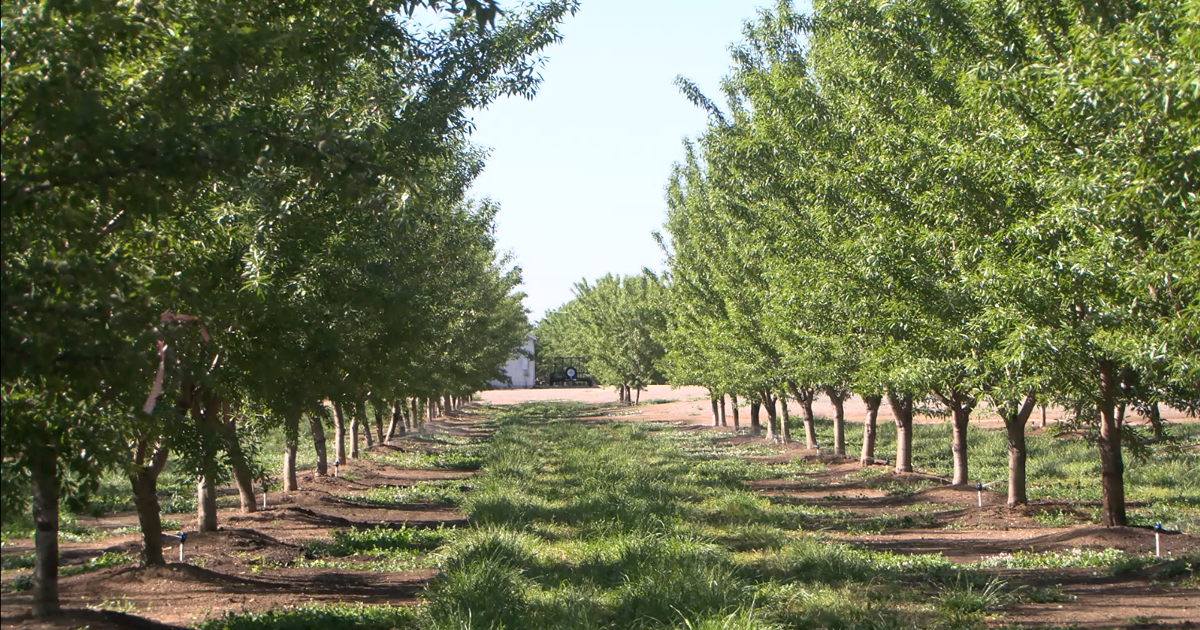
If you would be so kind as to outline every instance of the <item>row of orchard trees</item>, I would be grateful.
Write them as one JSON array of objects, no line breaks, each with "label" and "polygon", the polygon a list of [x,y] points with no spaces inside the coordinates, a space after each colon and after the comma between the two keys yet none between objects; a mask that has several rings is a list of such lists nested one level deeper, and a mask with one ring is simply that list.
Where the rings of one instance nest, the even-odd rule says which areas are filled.
[{"label": "row of orchard trees", "polygon": [[[57,534],[60,499],[88,492],[104,472],[118,470],[130,479],[145,539],[145,563],[163,563],[156,481],[169,456],[199,479],[200,527],[216,528],[214,485],[232,467],[246,509],[253,509],[253,474],[240,426],[250,420],[286,435],[285,489],[296,488],[295,459],[302,415],[320,419],[328,402],[337,410],[338,457],[345,460],[343,411],[364,425],[368,407],[412,420],[429,399],[463,397],[492,379],[528,330],[516,270],[495,250],[492,204],[468,202],[463,194],[481,168],[483,153],[468,143],[469,112],[505,95],[533,96],[540,50],[557,39],[557,24],[576,7],[571,0],[534,2],[502,15],[490,0],[288,1],[261,2],[5,3],[3,11],[3,263],[2,352],[4,511],[11,516],[30,504],[36,525],[35,614],[57,612]],[[324,430],[319,420],[312,427],[318,453],[324,455]]]},{"label": "row of orchard trees", "polygon": [[[800,15],[785,1],[746,26],[744,42],[733,48],[734,67],[724,83],[724,110],[682,79],[683,93],[710,112],[711,123],[674,172],[668,190],[669,309],[666,364],[672,382],[745,395],[773,410],[775,399],[831,397],[836,411],[849,394],[861,395],[870,409],[863,458],[873,458],[874,417],[884,398],[891,404],[898,430],[897,471],[910,471],[913,406],[932,398],[953,416],[954,483],[968,482],[966,427],[974,409],[987,403],[1003,417],[1009,434],[1009,504],[1025,503],[1025,425],[1035,404],[1061,404],[1098,424],[1105,524],[1125,525],[1122,448],[1123,418],[1135,408],[1154,415],[1160,402],[1195,413],[1200,402],[1200,202],[1196,195],[1200,153],[1200,4],[1180,0],[994,3],[975,0],[817,0],[813,15]],[[834,449],[844,455],[843,421],[838,412]],[[807,441],[814,443],[810,413],[806,414]]]},{"label": "row of orchard trees", "polygon": [[622,403],[635,403],[640,397],[640,391],[652,382],[662,382],[661,360],[665,352],[663,345],[666,327],[666,290],[661,278],[646,268],[641,274],[625,276],[609,274],[590,284],[585,278],[573,286],[574,298],[559,308],[546,313],[537,326],[537,352],[541,357],[564,356],[586,356],[588,371],[599,383],[616,387]]}]

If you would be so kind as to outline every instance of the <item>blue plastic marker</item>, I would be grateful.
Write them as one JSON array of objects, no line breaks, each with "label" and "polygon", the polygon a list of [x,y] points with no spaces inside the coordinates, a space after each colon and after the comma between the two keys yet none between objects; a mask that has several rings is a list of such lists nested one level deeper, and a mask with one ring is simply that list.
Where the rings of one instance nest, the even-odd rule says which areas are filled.
[{"label": "blue plastic marker", "polygon": [[336,459],[335,460],[334,464],[335,468],[335,477],[339,477],[339,470],[340,460]]},{"label": "blue plastic marker", "polygon": [[978,504],[979,508],[982,508],[982,495],[983,485],[981,480],[977,480],[977,490]]},{"label": "blue plastic marker", "polygon": [[179,561],[182,562],[184,561],[184,546],[188,532],[181,530],[179,535],[180,539],[179,556]]},{"label": "blue plastic marker", "polygon": [[1162,526],[1160,521],[1156,521],[1154,529],[1155,533],[1156,557],[1161,557],[1161,545],[1160,538],[1161,536]]}]

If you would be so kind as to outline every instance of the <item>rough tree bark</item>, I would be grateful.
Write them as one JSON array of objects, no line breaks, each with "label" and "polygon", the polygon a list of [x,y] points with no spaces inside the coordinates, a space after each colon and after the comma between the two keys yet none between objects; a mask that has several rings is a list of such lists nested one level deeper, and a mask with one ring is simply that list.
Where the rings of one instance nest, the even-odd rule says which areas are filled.
[{"label": "rough tree bark", "polygon": [[846,456],[845,435],[845,415],[844,410],[845,392],[833,387],[826,387],[825,392],[834,408],[835,412],[834,425],[834,454],[838,456]]},{"label": "rough tree bark", "polygon": [[286,412],[284,418],[284,427],[285,447],[283,473],[283,492],[290,492],[298,490],[298,485],[296,471],[296,458],[298,449],[300,416],[302,412],[297,408]]},{"label": "rough tree bark", "polygon": [[1035,397],[1029,393],[1022,402],[1010,401],[998,405],[998,409],[1006,426],[1009,468],[1007,504],[1011,507],[1028,503],[1026,478],[1027,460],[1027,453],[1025,429],[1029,418],[1035,406]]},{"label": "rough tree bark", "polygon": [[233,472],[234,482],[239,494],[240,509],[243,514],[255,512],[257,508],[255,500],[255,494],[253,486],[253,477],[248,460],[238,438],[236,420],[229,412],[229,406],[227,402],[222,400],[217,406],[220,411],[221,416],[219,420],[224,439],[226,449]]},{"label": "rough tree bark", "polygon": [[1102,358],[1097,365],[1100,378],[1100,387],[1098,404],[1100,413],[1100,433],[1098,439],[1098,446],[1101,460],[1102,508],[1102,523],[1106,526],[1127,526],[1127,521],[1123,482],[1123,463],[1121,438],[1122,428],[1116,413],[1116,398],[1120,385],[1117,371],[1111,361]]},{"label": "rough tree bark", "polygon": [[736,394],[730,394],[731,410],[733,426],[735,433],[739,430],[740,426],[739,418],[738,399]]},{"label": "rough tree bark", "polygon": [[340,402],[334,402],[335,432],[335,453],[336,463],[344,465],[348,462],[346,450],[346,426],[345,417]]},{"label": "rough tree bark", "polygon": [[726,398],[724,394],[719,396],[720,414],[720,423],[722,427],[728,426],[726,408]]},{"label": "rough tree bark", "polygon": [[814,449],[818,448],[815,430],[815,422],[812,405],[815,394],[814,388],[799,388],[793,383],[788,383],[793,396],[802,405],[806,442],[806,448],[810,449]]},{"label": "rough tree bark", "polygon": [[213,440],[221,438],[222,427],[217,415],[220,402],[216,397],[209,395],[201,395],[191,409],[193,418],[201,432],[206,434],[202,441],[205,452],[201,464],[201,475],[197,485],[197,532],[217,531],[217,514],[215,481],[219,474],[217,453],[218,447]]},{"label": "rough tree bark", "polygon": [[777,419],[774,399],[768,391],[761,394],[763,403],[767,416],[767,428],[766,441],[775,441],[777,437]]},{"label": "rough tree bark", "polygon": [[975,404],[975,400],[953,389],[944,394],[937,390],[933,392],[938,399],[951,410],[953,421],[952,452],[953,462],[953,485],[969,484],[968,449],[967,430],[971,413]]},{"label": "rough tree bark", "polygon": [[33,610],[35,617],[44,618],[59,614],[61,610],[58,593],[58,574],[59,556],[58,545],[59,515],[59,482],[56,458],[51,448],[36,458],[31,458],[31,470],[32,510],[35,523],[35,563],[32,579]]},{"label": "rough tree bark", "polygon": [[213,474],[206,474],[199,481],[197,485],[197,532],[210,532],[217,531],[218,527],[215,480]]},{"label": "rough tree bark", "polygon": [[913,400],[910,395],[900,395],[889,391],[888,396],[893,412],[897,428],[897,449],[895,467],[897,473],[912,472],[912,438]]},{"label": "rough tree bark", "polygon": [[138,440],[135,449],[135,470],[130,476],[131,486],[143,539],[142,561],[145,566],[160,566],[165,564],[162,546],[162,525],[160,505],[157,494],[157,481],[168,459],[169,453],[169,443],[161,437],[151,453],[146,440]]},{"label": "rough tree bark", "polygon": [[449,394],[444,394],[443,399],[443,405],[446,415],[449,415],[454,408]]},{"label": "rough tree bark", "polygon": [[377,442],[381,444],[385,442],[383,423],[383,405],[381,401],[376,401],[373,408]]},{"label": "rough tree bark", "polygon": [[710,404],[712,416],[712,426],[716,427],[720,425],[719,406],[718,397],[714,395],[710,395]]},{"label": "rough tree bark", "polygon": [[760,421],[760,417],[761,403],[758,401],[752,401],[750,404],[750,427],[752,436],[758,436],[762,434],[762,429]]},{"label": "rough tree bark", "polygon": [[391,418],[383,442],[390,442],[395,436],[398,428],[402,436],[404,431],[403,410],[406,409],[406,403],[403,398],[393,402],[391,408]]},{"label": "rough tree bark", "polygon": [[863,441],[860,459],[860,464],[864,466],[873,464],[875,459],[875,448],[877,420],[878,412],[882,402],[882,396],[872,394],[862,396],[867,409],[867,415],[864,421]]},{"label": "rough tree bark", "polygon": [[319,476],[326,476],[328,472],[327,449],[324,425],[320,414],[309,413],[310,427],[314,443],[314,447],[317,457],[317,467],[316,474]]},{"label": "rough tree bark", "polygon": [[790,426],[790,418],[788,406],[788,401],[786,392],[781,392],[777,399],[780,404],[780,432],[782,443],[791,443]]}]

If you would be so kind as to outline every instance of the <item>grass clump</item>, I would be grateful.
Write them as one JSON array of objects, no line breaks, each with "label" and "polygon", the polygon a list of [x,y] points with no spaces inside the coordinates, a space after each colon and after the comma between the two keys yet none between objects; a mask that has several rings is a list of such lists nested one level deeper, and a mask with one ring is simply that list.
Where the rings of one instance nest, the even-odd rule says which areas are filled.
[{"label": "grass clump", "polygon": [[432,550],[444,544],[457,530],[441,527],[434,529],[422,529],[402,526],[393,528],[381,527],[366,529],[333,530],[331,542],[319,541],[311,541],[304,545],[305,551],[312,555],[323,556],[346,556],[361,553],[383,553],[399,550],[409,551],[418,550]]},{"label": "grass clump", "polygon": [[79,565],[63,565],[59,567],[59,576],[67,576],[76,575],[96,570],[117,566],[133,564],[137,559],[131,554],[120,552],[104,552],[103,554],[84,563]]},{"label": "grass clump", "polygon": [[403,606],[373,606],[336,604],[332,605],[311,605],[283,608],[260,613],[228,613],[223,616],[207,620],[197,625],[200,630],[398,630],[418,627],[416,609]]},{"label": "grass clump", "polygon": [[410,486],[378,486],[360,494],[340,494],[339,497],[348,500],[384,506],[397,506],[421,503],[436,503],[450,505],[457,505],[461,503],[465,494],[472,487],[459,480],[434,480],[418,482]]},{"label": "grass clump", "polygon": [[1033,569],[1098,568],[1106,568],[1115,574],[1139,569],[1154,563],[1155,559],[1151,554],[1130,554],[1122,550],[1113,548],[1100,549],[1080,548],[1042,552],[1019,551],[994,555],[974,563],[972,567],[983,568]]}]

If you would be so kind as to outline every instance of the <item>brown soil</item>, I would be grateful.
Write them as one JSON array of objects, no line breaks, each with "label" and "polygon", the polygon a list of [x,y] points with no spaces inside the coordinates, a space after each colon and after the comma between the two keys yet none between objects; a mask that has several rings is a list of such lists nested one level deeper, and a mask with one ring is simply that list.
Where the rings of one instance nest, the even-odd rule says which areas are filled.
[{"label": "brown soil", "polygon": [[[461,480],[468,486],[472,471],[399,468],[369,457],[372,453],[393,450],[432,452],[439,446],[432,436],[487,437],[491,429],[471,413],[428,423],[425,432],[378,445],[341,469],[342,477],[318,477],[304,470],[297,493],[271,493],[268,508],[246,515],[233,508],[220,510],[221,531],[189,535],[183,563],[178,562],[178,542],[167,544],[168,567],[104,569],[61,579],[60,593],[68,614],[49,623],[29,619],[29,592],[3,593],[0,627],[55,630],[87,626],[95,630],[182,627],[228,612],[257,611],[312,602],[413,603],[436,571],[432,569],[391,572],[292,566],[305,556],[304,542],[331,539],[333,531],[347,528],[467,526],[466,516],[449,505],[421,504],[381,507],[354,499],[376,487],[407,486],[425,480]],[[939,553],[956,562],[971,562],[1005,552],[1114,548],[1140,553],[1154,549],[1154,533],[1144,529],[1095,527],[1053,528],[1041,526],[1031,515],[1047,508],[1073,510],[1080,506],[1047,503],[1009,510],[1002,494],[985,490],[981,509],[975,488],[953,486],[933,475],[885,473],[864,478],[856,461],[835,458],[791,444],[773,446],[773,454],[750,457],[757,461],[820,460],[819,470],[785,479],[762,480],[749,484],[775,502],[829,508],[865,521],[882,517],[913,518],[912,526],[873,533],[829,533],[861,546],[900,553]],[[1089,569],[993,571],[1012,586],[1057,587],[1065,602],[1011,605],[994,622],[1027,625],[1070,625],[1082,628],[1191,627],[1200,617],[1200,589],[1160,579],[1153,567],[1123,576],[1099,576]],[[664,430],[699,429],[712,423],[705,390],[652,388],[641,399],[665,401],[631,408],[613,407],[610,414],[589,420],[636,420],[669,423]],[[598,389],[504,390],[483,394],[491,404],[566,398],[583,402],[616,402],[612,390]],[[63,542],[63,564],[81,564],[109,550],[136,554],[141,544],[137,534],[114,533],[91,542]],[[1194,535],[1163,536],[1163,554],[1200,553],[1200,539]],[[98,529],[136,528],[135,514],[121,513],[82,521]],[[31,540],[9,540],[2,551],[5,556],[30,551]],[[761,443],[761,439],[733,435],[721,446]],[[5,585],[27,571],[5,571]],[[169,515],[190,528],[190,515]],[[861,410],[852,403],[847,412],[853,420]],[[127,610],[131,616],[95,608]],[[1164,626],[1138,625],[1151,620]]]},{"label": "brown soil", "polygon": [[[147,620],[158,623],[142,627],[186,626],[230,612],[257,611],[298,604],[345,602],[372,604],[406,604],[415,602],[422,588],[435,574],[434,568],[395,572],[290,566],[305,555],[302,543],[332,539],[332,531],[349,528],[466,526],[465,515],[451,506],[439,504],[380,506],[353,500],[376,486],[401,487],[428,480],[470,480],[471,471],[432,469],[402,469],[364,456],[341,467],[342,477],[316,477],[311,470],[301,472],[299,492],[269,494],[268,507],[246,515],[235,509],[219,510],[220,531],[201,534],[193,532],[187,536],[184,562],[179,562],[178,540],[163,547],[169,563],[166,567],[128,567],[99,570],[60,579],[60,597],[69,614],[48,623],[29,620],[30,592],[3,593],[2,628],[132,628]],[[63,542],[63,564],[81,564],[107,551],[124,551],[136,555],[142,547],[139,534],[105,536],[94,542]],[[106,531],[136,525],[136,514],[121,512],[83,523]],[[393,449],[428,452],[438,443],[421,436],[407,436],[375,450]],[[3,551],[5,556],[31,551],[31,540],[8,540]],[[472,433],[467,422],[439,422],[438,430],[457,435]],[[132,614],[107,616],[94,608],[118,609]],[[193,528],[188,515],[164,515]],[[5,582],[27,571],[5,572]]]}]

